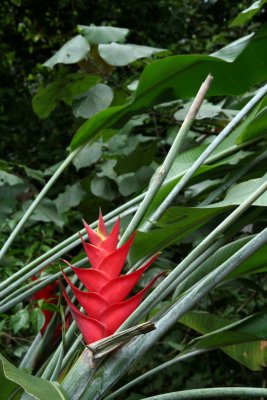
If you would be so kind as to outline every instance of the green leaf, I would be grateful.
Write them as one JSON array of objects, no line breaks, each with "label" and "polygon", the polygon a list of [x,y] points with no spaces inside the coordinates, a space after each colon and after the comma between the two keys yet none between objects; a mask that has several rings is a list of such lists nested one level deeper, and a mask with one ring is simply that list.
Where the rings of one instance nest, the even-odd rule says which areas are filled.
[{"label": "green leaf", "polygon": [[21,309],[23,310],[19,310],[16,314],[12,315],[10,320],[13,332],[16,334],[17,333],[23,329],[27,329],[29,326],[30,317],[29,313],[27,309]]},{"label": "green leaf", "polygon": [[66,104],[71,105],[75,97],[84,93],[98,82],[100,80],[99,76],[77,73],[72,73],[74,74],[69,74],[64,77],[53,82],[45,87],[41,88],[35,95],[33,98],[32,105],[35,113],[41,118],[45,118],[49,116],[51,112],[55,109],[59,101],[64,101]]},{"label": "green leaf", "polygon": [[0,397],[4,400],[8,400],[8,395],[13,392],[15,388],[19,386],[25,390],[25,392],[32,396],[34,399],[41,400],[53,399],[54,400],[69,400],[66,394],[61,387],[57,382],[50,382],[40,378],[31,375],[24,371],[17,368],[10,363],[4,356],[0,354],[1,364],[3,374],[0,375],[3,382],[4,380],[4,386],[1,385],[1,396],[3,396],[3,390],[6,397]]},{"label": "green leaf", "polygon": [[[230,119],[230,118],[234,117],[237,112],[237,110],[232,110],[224,109],[222,103],[217,104],[213,104],[209,102],[206,100],[204,100],[198,113],[195,119],[198,120],[207,119],[211,119],[221,114],[223,114]],[[184,104],[182,109],[180,109],[174,114],[174,118],[177,120],[183,121],[187,114],[191,106],[192,102],[189,102]]]},{"label": "green leaf", "polygon": [[267,0],[259,0],[255,2],[254,2],[251,6],[244,10],[240,13],[237,16],[230,24],[230,27],[238,27],[243,25],[248,22],[252,19],[254,15],[258,13],[267,1]]},{"label": "green leaf", "polygon": [[46,67],[53,68],[56,64],[60,63],[67,64],[71,64],[76,63],[87,57],[90,50],[90,46],[86,39],[81,35],[77,35],[66,43],[48,60],[43,64]]},{"label": "green leaf", "polygon": [[40,308],[34,308],[34,309],[31,313],[30,317],[31,321],[31,323],[36,333],[38,333],[41,329],[43,326],[45,322],[45,318],[44,314]]},{"label": "green leaf", "polygon": [[93,165],[95,163],[99,160],[102,154],[102,149],[103,145],[99,142],[96,142],[91,145],[86,145],[78,154],[73,161],[74,167],[75,165],[76,170]]},{"label": "green leaf", "polygon": [[198,208],[173,207],[168,209],[160,219],[157,224],[156,228],[144,233],[137,230],[137,234],[133,245],[130,252],[130,263],[133,264],[145,256],[151,255],[159,251],[172,243],[177,242],[182,238],[192,232],[201,227],[213,217],[221,212],[218,209],[211,213],[206,211],[212,209]]},{"label": "green leaf", "polygon": [[74,100],[73,105],[73,111],[74,115],[78,118],[78,117],[89,118],[103,110],[107,108],[112,103],[113,97],[113,92],[111,88],[107,85],[101,83],[97,84],[88,91]]},{"label": "green leaf", "polygon": [[112,43],[110,44],[101,44],[98,46],[98,50],[101,57],[109,64],[115,66],[124,66],[130,64],[130,63],[142,58],[146,58],[150,57],[155,54],[165,51],[164,49],[156,48],[145,46],[141,46],[133,44],[124,44]]},{"label": "green leaf", "polygon": [[91,190],[94,195],[110,201],[114,200],[117,196],[117,186],[114,181],[106,177],[96,177],[92,179],[91,184]]},{"label": "green leaf", "polygon": [[[259,188],[262,183],[262,178],[257,179],[253,179],[237,184],[231,188],[229,190],[226,194],[224,200],[205,207],[223,207],[233,205],[239,205],[243,202]],[[267,192],[263,193],[253,204],[258,206],[265,207],[267,206]],[[266,177],[267,179],[267,174]]]},{"label": "green leaf", "polygon": [[247,46],[254,35],[254,33],[252,33],[235,41],[227,45],[221,49],[211,54],[213,56],[229,62],[233,62],[242,52]]},{"label": "green leaf", "polygon": [[237,140],[237,143],[242,143],[249,140],[253,139],[259,136],[266,135],[267,127],[267,107],[264,107],[263,109],[259,111],[255,117],[248,123]]},{"label": "green leaf", "polygon": [[238,95],[243,93],[255,85],[267,79],[267,58],[263,56],[266,47],[267,39],[267,25],[265,25],[260,32],[253,36],[243,51],[234,61],[230,63],[212,56],[198,55],[181,55],[164,58],[166,59],[153,62],[146,67],[142,74],[136,91],[127,104],[122,106],[111,107],[101,112],[82,125],[77,132],[74,137],[71,144],[72,150],[89,140],[97,137],[103,129],[114,127],[118,128],[122,127],[129,118],[146,110],[154,105],[173,100],[189,98],[195,96],[200,84],[210,72],[215,78],[209,92],[209,96],[228,95]]},{"label": "green leaf", "polygon": [[89,25],[91,26],[78,25],[78,32],[84,36],[86,38],[89,43],[100,44],[102,43],[105,44],[113,42],[124,42],[126,37],[129,33],[129,29],[115,27],[105,26],[99,26]]},{"label": "green leaf", "polygon": [[[55,202],[49,199],[45,198],[44,198],[36,208],[32,214],[31,215],[30,220],[33,221],[52,222],[57,226],[61,228],[62,228],[66,221],[65,217],[61,214],[60,215],[58,211]],[[26,210],[31,202],[27,202],[27,205],[25,202],[23,209]]]},{"label": "green leaf", "polygon": [[186,353],[197,349],[220,348],[232,358],[254,371],[260,370],[266,365],[267,359],[267,335],[266,331],[267,319],[267,313],[262,313],[256,314],[234,323],[229,320],[204,312],[199,312],[195,311],[187,314],[180,319],[179,322],[201,333],[207,334],[191,341],[184,351]]},{"label": "green leaf", "polygon": [[0,186],[3,186],[7,184],[11,186],[17,185],[19,184],[23,184],[23,180],[17,177],[16,175],[10,174],[2,170],[0,170]]},{"label": "green leaf", "polygon": [[64,192],[58,195],[58,196],[55,201],[55,204],[58,211],[61,214],[65,212],[70,210],[70,209],[79,205],[81,201],[85,194],[85,192],[82,188],[80,183],[78,182],[72,185],[67,185]]}]

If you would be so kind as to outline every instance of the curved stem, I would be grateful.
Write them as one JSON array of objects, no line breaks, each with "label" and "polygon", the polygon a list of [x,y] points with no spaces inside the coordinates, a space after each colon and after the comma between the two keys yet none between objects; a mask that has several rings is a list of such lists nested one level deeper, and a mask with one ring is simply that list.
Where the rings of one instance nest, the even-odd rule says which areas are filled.
[{"label": "curved stem", "polygon": [[12,232],[0,251],[0,260],[1,260],[14,240],[17,235],[20,231],[25,223],[28,219],[31,214],[49,190],[65,169],[71,162],[81,149],[79,146],[76,150],[72,151],[60,166],[41,191],[30,206]]},{"label": "curved stem", "polygon": [[124,243],[130,236],[132,232],[136,229],[146,212],[156,194],[162,185],[177,155],[180,151],[184,140],[187,134],[190,129],[199,109],[210,86],[213,78],[210,74],[202,84],[196,96],[194,101],[191,106],[185,119],[182,124],[170,149],[162,165],[151,179],[151,183],[145,196],[137,211],[124,233],[121,239],[120,243]]},{"label": "curved stem", "polygon": [[146,379],[168,367],[173,365],[184,360],[195,356],[209,351],[211,350],[202,349],[201,350],[197,350],[184,355],[178,356],[154,368],[150,370],[138,377],[134,379],[114,392],[112,393],[108,396],[103,399],[106,400],[110,400],[115,398],[122,393],[136,385],[141,383],[142,382]]},{"label": "curved stem", "polygon": [[266,95],[267,91],[267,83],[255,95],[220,133],[194,163],[191,167],[182,178],[179,182],[168,195],[161,204],[150,219],[150,220],[145,223],[141,231],[148,231],[151,226],[155,224],[162,215],[166,209],[170,206],[174,199],[181,191],[192,176],[197,170],[206,160],[213,151],[223,140],[241,121],[256,104]]},{"label": "curved stem", "polygon": [[246,397],[250,398],[259,397],[267,398],[267,389],[263,388],[249,387],[251,388],[243,387],[223,387],[219,388],[195,389],[169,393],[143,398],[142,400],[178,400],[197,399],[218,398],[235,397],[242,398]]}]

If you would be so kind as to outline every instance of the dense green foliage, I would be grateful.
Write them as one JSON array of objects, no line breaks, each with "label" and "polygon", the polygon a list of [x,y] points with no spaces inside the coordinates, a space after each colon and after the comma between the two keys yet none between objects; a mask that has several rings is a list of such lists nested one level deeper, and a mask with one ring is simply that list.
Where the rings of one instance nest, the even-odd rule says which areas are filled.
[{"label": "dense green foliage", "polygon": [[[266,46],[266,25],[262,25],[266,14],[263,1],[255,15],[244,16],[229,26],[239,12],[250,5],[250,1],[191,1],[166,0],[140,3],[67,1],[59,0],[55,3],[12,0],[0,4],[1,84],[0,128],[2,135],[0,161],[0,244],[4,243],[38,193],[70,151],[82,145],[82,149],[32,214],[1,262],[0,280],[4,281],[81,228],[81,217],[91,222],[98,216],[98,206],[106,213],[134,198],[146,189],[152,176],[163,161],[185,116],[202,80],[211,72],[215,79],[204,103],[163,185],[152,202],[138,233],[128,261],[130,267],[158,250],[163,251],[155,266],[140,283],[141,287],[160,270],[171,271],[220,223],[226,219],[236,205],[240,205],[259,188],[266,170],[266,96],[245,119],[215,150],[194,175],[165,212],[148,233],[141,230],[164,199],[213,140],[266,80],[266,60],[263,56]],[[185,360],[182,367],[176,364],[128,391],[128,399],[135,400],[156,393],[201,387],[232,386],[263,386],[266,362],[266,290],[264,274],[267,263],[265,245],[236,268],[230,275],[198,302],[197,310],[183,316],[162,338],[155,341],[152,352],[141,359],[118,384],[118,388],[144,372],[171,359],[181,351],[185,353],[196,349],[215,350],[201,355],[201,369],[196,369],[197,358]],[[43,309],[54,310],[60,320],[60,306],[37,302],[19,287],[14,286],[0,301],[0,351],[16,365],[20,364],[26,351],[44,323]],[[267,198],[265,193],[223,234],[223,241],[213,254],[201,264],[200,270],[180,282],[174,296],[175,301],[196,283],[247,244],[265,227]],[[37,396],[30,382],[3,358],[0,371],[7,369],[6,377],[19,386]],[[63,257],[79,261],[83,257],[79,247],[69,246]],[[89,24],[127,28],[123,30],[108,30],[94,35]],[[223,46],[255,31],[257,33],[234,45],[233,52],[219,51]],[[151,311],[150,318],[169,304],[172,299],[169,295]],[[58,272],[59,261],[52,260],[46,271],[49,277]],[[30,368],[36,373],[46,355],[40,353]],[[131,211],[122,220],[123,230],[127,227],[133,215]],[[213,337],[193,340],[196,334],[212,333]],[[66,364],[66,374],[76,356],[75,351]],[[63,387],[73,391],[68,374]],[[75,47],[69,44],[58,52],[59,48],[74,37]],[[92,392],[100,390],[92,377]],[[51,337],[45,337],[43,346],[52,341]],[[29,287],[34,285],[29,277],[25,282]],[[56,390],[48,382],[46,390]],[[217,51],[214,59],[208,55]],[[243,320],[233,327],[232,322]],[[98,374],[105,374],[100,367]]]}]

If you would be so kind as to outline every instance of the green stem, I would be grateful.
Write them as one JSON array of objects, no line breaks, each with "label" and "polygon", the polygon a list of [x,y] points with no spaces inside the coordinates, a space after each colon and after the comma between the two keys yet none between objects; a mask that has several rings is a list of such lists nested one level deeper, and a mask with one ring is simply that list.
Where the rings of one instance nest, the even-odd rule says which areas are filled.
[{"label": "green stem", "polygon": [[267,156],[267,150],[261,154],[242,168],[238,169],[232,176],[232,177],[209,194],[206,199],[199,204],[199,208],[210,204],[218,197],[243,176],[250,170],[254,167],[259,163],[263,161]]},{"label": "green stem", "polygon": [[[107,359],[99,369],[94,373],[93,378],[88,380],[90,369],[86,367],[86,352],[84,352],[78,363],[75,366],[68,374],[63,383],[63,388],[64,386],[71,397],[78,387],[73,382],[73,378],[77,379],[82,383],[79,387],[79,393],[81,393],[82,386],[85,385],[82,394],[78,396],[79,400],[96,400],[102,398],[126,372],[133,365],[135,361],[151,348],[152,345],[163,335],[185,314],[192,308],[223,279],[239,265],[260,248],[267,243],[267,227],[248,243],[215,270],[202,279],[198,284],[171,307],[160,320],[156,322],[156,329],[142,337],[138,337],[118,351],[112,357]],[[77,371],[77,377],[75,376]]]},{"label": "green stem", "polygon": [[179,153],[184,140],[187,134],[190,129],[200,107],[209,88],[213,79],[214,78],[209,74],[205,81],[201,86],[198,92],[194,101],[191,106],[185,119],[179,130],[175,139],[162,165],[151,179],[151,183],[145,196],[137,211],[124,233],[121,239],[120,244],[125,242],[129,238],[132,233],[138,226],[140,222],[145,214],[151,203],[151,202],[162,185],[178,153]]},{"label": "green stem", "polygon": [[204,353],[209,351],[211,350],[201,349],[202,350],[197,350],[174,358],[150,370],[138,377],[132,380],[131,381],[114,392],[113,392],[108,396],[103,399],[106,400],[111,400],[115,398],[122,393],[130,389],[140,383],[149,378],[153,375],[159,372],[168,367],[180,362],[184,360]]},{"label": "green stem", "polygon": [[[24,268],[24,274],[20,278],[21,270],[16,273],[12,279],[8,279],[9,283],[8,286],[5,280],[5,285],[2,285],[7,287],[1,291],[0,295],[0,299],[9,294],[13,290],[22,284],[23,282],[31,277],[60,257],[63,254],[67,252],[77,245],[81,244],[80,238],[76,240],[71,244],[63,248],[58,252],[34,268],[32,268],[32,263]],[[136,210],[136,207],[132,207],[121,213],[120,214],[122,218],[132,213]],[[107,225],[111,224],[115,221],[116,217],[110,219],[110,215],[115,213],[109,213],[105,218],[105,222],[109,218]],[[59,275],[55,274],[48,279],[55,278],[48,282],[53,282],[53,280],[56,280]],[[87,238],[87,234],[86,236],[84,228],[81,232],[81,234],[85,235],[84,238]],[[91,225],[91,226],[96,228],[97,222]],[[118,212],[119,209],[122,209],[125,205],[115,210]],[[34,294],[34,291],[31,291],[30,294]]]},{"label": "green stem", "polygon": [[242,398],[246,397],[251,398],[258,397],[267,398],[267,389],[263,388],[249,387],[251,388],[243,387],[223,387],[219,388],[195,389],[169,393],[143,398],[142,400],[181,400],[194,399],[221,398],[225,398],[229,397],[231,398],[235,397]]},{"label": "green stem", "polygon": [[177,280],[180,276],[197,258],[201,256],[203,252],[207,250],[213,243],[226,229],[232,225],[234,221],[248,209],[251,204],[266,191],[267,185],[266,176],[264,176],[262,185],[244,202],[238,207],[218,226],[194,249],[190,253],[153,291],[140,305],[122,325],[119,329],[120,330],[126,329],[135,324],[160,301],[173,291],[176,288]]},{"label": "green stem", "polygon": [[223,140],[240,122],[252,109],[262,98],[267,92],[267,83],[256,94],[236,116],[232,120],[220,133],[211,143],[195,162],[182,178],[179,182],[168,195],[161,204],[150,219],[144,225],[141,231],[146,231],[159,220],[159,219],[184,187],[197,170],[207,159],[213,151]]},{"label": "green stem", "polygon": [[65,169],[71,162],[81,149],[79,146],[76,150],[72,151],[60,166],[41,191],[30,206],[12,232],[0,251],[0,260],[1,260],[16,237],[31,214],[49,190]]}]

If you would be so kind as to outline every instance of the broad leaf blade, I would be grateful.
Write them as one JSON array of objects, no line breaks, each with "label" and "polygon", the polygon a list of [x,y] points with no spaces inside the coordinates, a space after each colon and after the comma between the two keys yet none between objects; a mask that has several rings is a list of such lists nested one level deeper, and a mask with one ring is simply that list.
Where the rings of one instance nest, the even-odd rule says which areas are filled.
[{"label": "broad leaf blade", "polygon": [[27,393],[37,400],[45,400],[49,399],[58,400],[68,400],[67,395],[63,391],[63,390],[58,383],[53,383],[37,377],[31,375],[22,370],[19,369],[14,366],[0,354],[1,363],[5,377],[10,381],[15,383],[24,389],[26,393]]},{"label": "broad leaf blade", "polygon": [[207,334],[193,340],[186,348],[184,352],[189,352],[198,349],[220,348],[232,358],[244,365],[253,370],[260,370],[266,365],[267,359],[267,333],[266,329],[267,321],[267,313],[262,313],[251,316],[235,323],[231,323],[231,321],[227,320],[205,312],[189,312],[179,321],[183,324],[201,333]]}]

